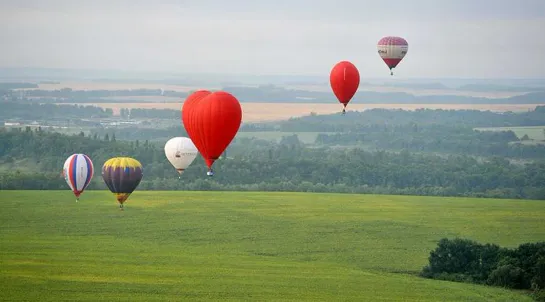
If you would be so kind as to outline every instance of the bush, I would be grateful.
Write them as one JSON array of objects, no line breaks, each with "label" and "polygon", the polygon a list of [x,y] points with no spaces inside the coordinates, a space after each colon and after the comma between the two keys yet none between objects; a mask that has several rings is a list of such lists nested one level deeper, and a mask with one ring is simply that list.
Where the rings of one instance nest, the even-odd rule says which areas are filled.
[{"label": "bush", "polygon": [[478,261],[478,243],[470,240],[459,239],[449,240],[445,238],[440,240],[436,249],[430,253],[429,261],[430,263],[429,267],[431,272],[436,273],[465,273],[474,271]]},{"label": "bush", "polygon": [[473,280],[470,282],[481,283],[486,282],[488,276],[493,269],[495,269],[500,258],[501,250],[499,246],[490,244],[482,245],[470,240],[458,239],[450,240],[445,238],[440,240],[436,249],[430,253],[429,262],[429,266],[425,267],[422,273],[423,276],[434,278],[433,276],[444,273],[451,274],[463,274],[464,278],[456,277],[453,279],[458,279]]},{"label": "bush", "polygon": [[545,257],[540,257],[535,267],[534,276],[532,279],[531,284],[532,289],[537,291],[538,290],[542,291],[544,296],[545,296],[545,292],[543,292],[545,289]]},{"label": "bush", "polygon": [[488,277],[487,284],[491,285],[504,287],[509,288],[521,289],[525,288],[524,279],[524,271],[520,268],[510,264],[508,264],[499,267],[492,271]]},{"label": "bush", "polygon": [[522,244],[515,249],[507,249],[491,244],[483,245],[471,240],[455,238],[451,240],[443,237],[439,242],[435,250],[430,252],[429,265],[425,266],[420,274],[422,277],[448,281],[484,284],[514,289],[530,289],[535,292],[531,296],[538,301],[545,301],[545,242],[531,243]]}]

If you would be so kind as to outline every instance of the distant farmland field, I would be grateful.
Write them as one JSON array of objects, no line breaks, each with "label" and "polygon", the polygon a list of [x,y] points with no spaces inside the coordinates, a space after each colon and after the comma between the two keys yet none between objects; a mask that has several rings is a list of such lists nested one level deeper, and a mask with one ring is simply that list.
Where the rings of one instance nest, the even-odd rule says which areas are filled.
[{"label": "distant farmland field", "polygon": [[85,191],[77,204],[69,189],[61,191],[0,191],[0,301],[11,301],[315,301],[533,301],[525,292],[471,284],[424,279],[417,276],[439,239],[460,237],[513,248],[523,243],[542,241],[545,237],[545,203],[537,200],[522,200],[345,194],[246,192],[135,191],[125,205],[125,211],[120,211],[110,191]]},{"label": "distant farmland field", "polygon": [[[317,114],[328,114],[341,113],[343,107],[338,103],[325,104],[321,103],[253,103],[245,102],[241,103],[243,110],[243,121],[248,122],[283,120],[293,117],[304,116],[309,115],[313,112]],[[501,112],[509,111],[518,112],[522,112],[535,109],[539,105],[533,104],[433,104],[372,104],[350,103],[348,107],[348,111],[354,110],[359,111],[376,108],[415,110],[420,108],[439,109],[451,109],[458,110],[463,109],[486,110]],[[86,103],[83,105],[93,105],[104,108],[112,108],[115,114],[119,114],[121,108],[169,109],[180,110],[183,103],[182,99],[178,102],[164,103]]]}]

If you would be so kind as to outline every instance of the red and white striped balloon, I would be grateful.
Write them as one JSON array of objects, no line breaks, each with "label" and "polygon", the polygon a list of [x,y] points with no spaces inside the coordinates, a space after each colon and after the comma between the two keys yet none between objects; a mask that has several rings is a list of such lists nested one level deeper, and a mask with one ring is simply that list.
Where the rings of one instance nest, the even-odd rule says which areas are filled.
[{"label": "red and white striped balloon", "polygon": [[408,44],[406,40],[400,37],[394,36],[386,36],[379,40],[377,46],[378,52],[380,56],[389,68],[392,76],[394,71],[391,71],[394,68],[398,65],[408,52]]},{"label": "red and white striped balloon", "polygon": [[73,192],[76,197],[76,201],[78,201],[80,195],[85,189],[89,184],[92,178],[94,173],[94,169],[93,164],[91,160],[87,155],[83,154],[73,154],[67,158],[64,164],[63,171],[63,175],[66,181],[70,188]]}]

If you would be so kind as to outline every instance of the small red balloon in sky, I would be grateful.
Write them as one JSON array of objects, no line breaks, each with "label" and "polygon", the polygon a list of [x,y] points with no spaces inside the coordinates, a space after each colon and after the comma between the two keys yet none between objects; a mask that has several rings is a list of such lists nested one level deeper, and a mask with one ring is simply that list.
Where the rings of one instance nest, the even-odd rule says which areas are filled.
[{"label": "small red balloon in sky", "polygon": [[351,62],[345,61],[341,61],[336,64],[331,71],[330,76],[330,84],[333,91],[339,102],[343,104],[343,114],[345,113],[345,109],[347,105],[355,94],[359,86],[360,81],[360,77],[358,69]]}]

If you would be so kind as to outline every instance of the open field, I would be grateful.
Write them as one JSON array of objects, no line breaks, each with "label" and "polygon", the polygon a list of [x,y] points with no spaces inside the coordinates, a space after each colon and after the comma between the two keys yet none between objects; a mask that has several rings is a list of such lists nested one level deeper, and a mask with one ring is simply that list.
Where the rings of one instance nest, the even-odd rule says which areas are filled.
[{"label": "open field", "polygon": [[545,126],[528,126],[526,127],[491,127],[475,128],[475,130],[484,131],[507,131],[512,130],[519,139],[525,135],[528,135],[529,138],[533,140],[545,140]]},{"label": "open field", "polygon": [[[243,122],[250,122],[283,120],[295,117],[310,115],[312,111],[317,114],[329,114],[340,113],[342,110],[342,105],[338,103],[327,104],[319,103],[249,103],[245,102],[241,104],[243,111]],[[535,109],[540,104],[437,104],[363,104],[355,102],[348,105],[348,111],[360,111],[377,108],[395,109],[414,110],[422,108],[435,109],[448,109],[459,110],[464,109],[483,110],[487,110],[499,112],[511,111],[516,112],[522,112]],[[183,103],[183,99],[178,102],[163,103],[76,103],[79,105],[92,105],[104,108],[111,108],[117,116],[122,108],[169,109],[180,110]],[[62,103],[65,104],[77,104],[75,103]]]},{"label": "open field", "polygon": [[237,300],[358,301],[532,301],[521,292],[468,284],[423,279],[416,276],[439,239],[456,236],[513,247],[525,242],[545,240],[545,203],[541,201],[333,194],[239,192],[179,192],[135,191],[128,200],[124,211],[119,211],[112,194],[106,191],[86,191],[78,204],[69,190],[61,191],[0,191],[0,300],[80,301],[113,300],[136,301]]}]

